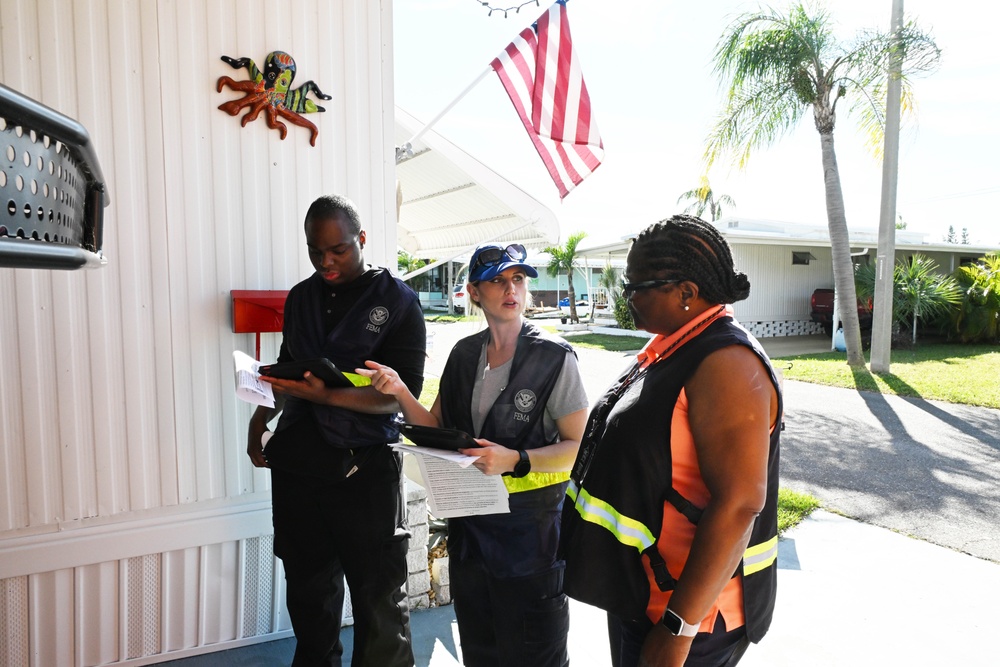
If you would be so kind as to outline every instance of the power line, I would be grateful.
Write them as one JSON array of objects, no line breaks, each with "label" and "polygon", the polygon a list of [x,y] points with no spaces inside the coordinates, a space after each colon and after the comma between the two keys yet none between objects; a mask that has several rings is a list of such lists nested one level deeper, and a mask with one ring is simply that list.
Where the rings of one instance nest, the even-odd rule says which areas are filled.
[{"label": "power line", "polygon": [[540,7],[539,0],[530,0],[517,5],[506,7],[495,7],[489,4],[489,2],[481,0],[475,0],[476,2],[489,10],[488,16],[492,16],[493,12],[502,12],[505,19],[508,18],[509,12],[519,13],[520,9],[529,5],[534,4],[538,7]]}]

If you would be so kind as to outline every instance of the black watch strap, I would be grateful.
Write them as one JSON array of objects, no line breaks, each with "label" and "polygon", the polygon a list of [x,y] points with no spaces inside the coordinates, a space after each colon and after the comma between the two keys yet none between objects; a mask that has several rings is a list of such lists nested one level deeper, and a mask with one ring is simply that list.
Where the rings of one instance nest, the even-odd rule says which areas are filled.
[{"label": "black watch strap", "polygon": [[522,449],[518,450],[518,452],[520,459],[515,465],[514,469],[510,476],[516,478],[521,478],[529,474],[531,467],[530,459],[526,451]]}]

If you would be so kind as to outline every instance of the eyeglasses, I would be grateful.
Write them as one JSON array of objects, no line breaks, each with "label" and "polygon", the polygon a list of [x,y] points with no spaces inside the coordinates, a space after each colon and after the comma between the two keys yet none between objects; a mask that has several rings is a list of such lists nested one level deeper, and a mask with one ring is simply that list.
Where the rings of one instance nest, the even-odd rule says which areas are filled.
[{"label": "eyeglasses", "polygon": [[470,270],[470,275],[476,271],[480,266],[485,267],[490,267],[501,263],[506,257],[516,262],[522,262],[526,259],[527,253],[523,245],[519,244],[510,244],[506,248],[494,247],[489,247],[482,250],[478,255],[474,264]]},{"label": "eyeglasses", "polygon": [[673,279],[669,280],[659,279],[637,282],[628,282],[623,279],[621,284],[623,295],[627,298],[631,296],[634,292],[668,285],[677,283],[682,281],[679,279]]}]

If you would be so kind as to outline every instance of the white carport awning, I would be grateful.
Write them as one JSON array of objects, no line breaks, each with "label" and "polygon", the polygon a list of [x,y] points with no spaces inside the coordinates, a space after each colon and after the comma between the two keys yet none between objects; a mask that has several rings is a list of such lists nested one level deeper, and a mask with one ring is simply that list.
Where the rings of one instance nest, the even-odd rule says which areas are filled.
[{"label": "white carport awning", "polygon": [[[469,254],[477,244],[492,241],[502,243],[517,242],[533,248],[541,248],[559,243],[559,225],[552,211],[485,165],[429,129],[411,146],[412,156],[404,158],[396,165],[399,205],[398,245],[416,258],[445,260]],[[424,124],[396,106],[395,140],[398,147],[407,142],[423,128]]]}]

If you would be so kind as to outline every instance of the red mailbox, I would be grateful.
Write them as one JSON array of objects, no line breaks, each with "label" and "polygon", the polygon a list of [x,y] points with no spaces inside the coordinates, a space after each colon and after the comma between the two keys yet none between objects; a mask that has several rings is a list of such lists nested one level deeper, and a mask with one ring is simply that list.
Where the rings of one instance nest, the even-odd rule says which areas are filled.
[{"label": "red mailbox", "polygon": [[284,304],[289,290],[232,290],[231,294],[233,305],[233,333],[256,333],[256,360],[260,358],[260,333],[267,332],[282,332]]}]

